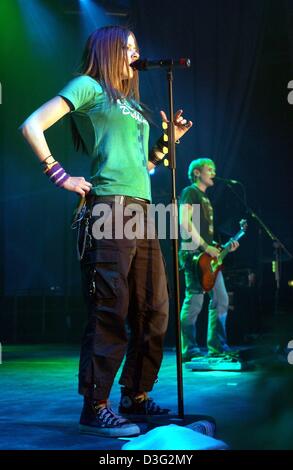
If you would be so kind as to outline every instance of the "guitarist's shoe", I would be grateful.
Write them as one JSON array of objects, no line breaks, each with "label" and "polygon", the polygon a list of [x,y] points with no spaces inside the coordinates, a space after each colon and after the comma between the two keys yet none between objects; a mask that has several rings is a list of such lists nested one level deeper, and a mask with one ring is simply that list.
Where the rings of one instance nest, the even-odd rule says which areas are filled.
[{"label": "guitarist's shoe", "polygon": [[218,359],[225,361],[238,361],[239,359],[239,351],[228,351],[226,352],[220,352],[208,353],[207,357],[209,358],[213,358]]},{"label": "guitarist's shoe", "polygon": [[225,351],[225,354],[231,357],[233,357],[238,358],[240,355],[240,351],[238,350],[231,350],[229,351]]},{"label": "guitarist's shoe", "polygon": [[202,357],[203,355],[200,350],[199,351],[188,353],[182,354],[182,362],[189,362],[194,358]]},{"label": "guitarist's shoe", "polygon": [[237,358],[240,354],[240,350],[230,348],[226,343],[224,346],[223,344],[223,349],[222,353],[226,355],[235,356],[237,356]]}]

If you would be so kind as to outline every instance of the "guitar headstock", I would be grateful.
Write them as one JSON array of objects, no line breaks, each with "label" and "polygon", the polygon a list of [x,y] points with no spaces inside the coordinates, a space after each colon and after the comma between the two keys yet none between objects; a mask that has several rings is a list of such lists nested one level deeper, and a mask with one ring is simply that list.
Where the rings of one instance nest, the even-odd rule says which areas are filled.
[{"label": "guitar headstock", "polygon": [[239,223],[241,230],[245,232],[247,230],[248,226],[247,221],[246,219],[242,219]]}]

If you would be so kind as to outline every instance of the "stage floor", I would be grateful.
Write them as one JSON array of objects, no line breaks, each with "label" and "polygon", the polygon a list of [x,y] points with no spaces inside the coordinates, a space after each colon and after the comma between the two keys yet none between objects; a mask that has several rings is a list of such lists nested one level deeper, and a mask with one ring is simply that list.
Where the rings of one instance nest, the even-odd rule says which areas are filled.
[{"label": "stage floor", "polygon": [[[93,449],[113,450],[122,448],[125,440],[78,434],[78,424],[82,398],[77,393],[77,376],[79,353],[79,346],[57,345],[2,345],[2,363],[0,367],[1,392],[0,399],[1,407],[0,430],[1,438],[0,449],[38,450],[53,449],[80,450]],[[272,384],[280,388],[278,373],[270,376],[270,383],[266,382],[264,368],[257,364],[253,370],[228,372],[216,371],[200,372],[188,370],[183,365],[185,415],[206,414],[215,417],[217,424],[217,437],[227,443],[231,449],[257,449],[290,448],[280,429],[267,411],[267,403],[271,398],[270,392]],[[172,412],[177,413],[177,388],[175,351],[167,350],[165,354],[158,381],[151,395],[162,406],[171,408]],[[116,379],[111,396],[112,409],[117,410],[120,393],[119,386]]]}]

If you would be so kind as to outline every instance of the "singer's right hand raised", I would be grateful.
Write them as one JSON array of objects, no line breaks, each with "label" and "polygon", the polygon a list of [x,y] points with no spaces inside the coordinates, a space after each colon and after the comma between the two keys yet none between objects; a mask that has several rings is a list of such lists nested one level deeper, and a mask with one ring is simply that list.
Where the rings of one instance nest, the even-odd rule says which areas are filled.
[{"label": "singer's right hand raised", "polygon": [[214,246],[208,245],[206,249],[205,248],[205,252],[211,256],[212,257],[218,257],[220,253],[220,250]]},{"label": "singer's right hand raised", "polygon": [[91,190],[92,186],[91,182],[86,181],[84,177],[69,177],[65,182],[62,187],[67,190],[70,191],[75,192],[79,194],[83,197]]}]

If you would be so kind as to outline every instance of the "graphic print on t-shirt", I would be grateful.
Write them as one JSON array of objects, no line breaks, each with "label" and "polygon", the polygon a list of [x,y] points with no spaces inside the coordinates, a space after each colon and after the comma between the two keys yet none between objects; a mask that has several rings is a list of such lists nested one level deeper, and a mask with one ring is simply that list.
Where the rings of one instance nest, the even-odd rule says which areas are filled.
[{"label": "graphic print on t-shirt", "polygon": [[119,106],[119,107],[124,115],[129,115],[133,118],[142,123],[147,124],[148,124],[144,117],[135,109],[131,107],[128,103],[119,99],[117,99],[117,103]]}]

